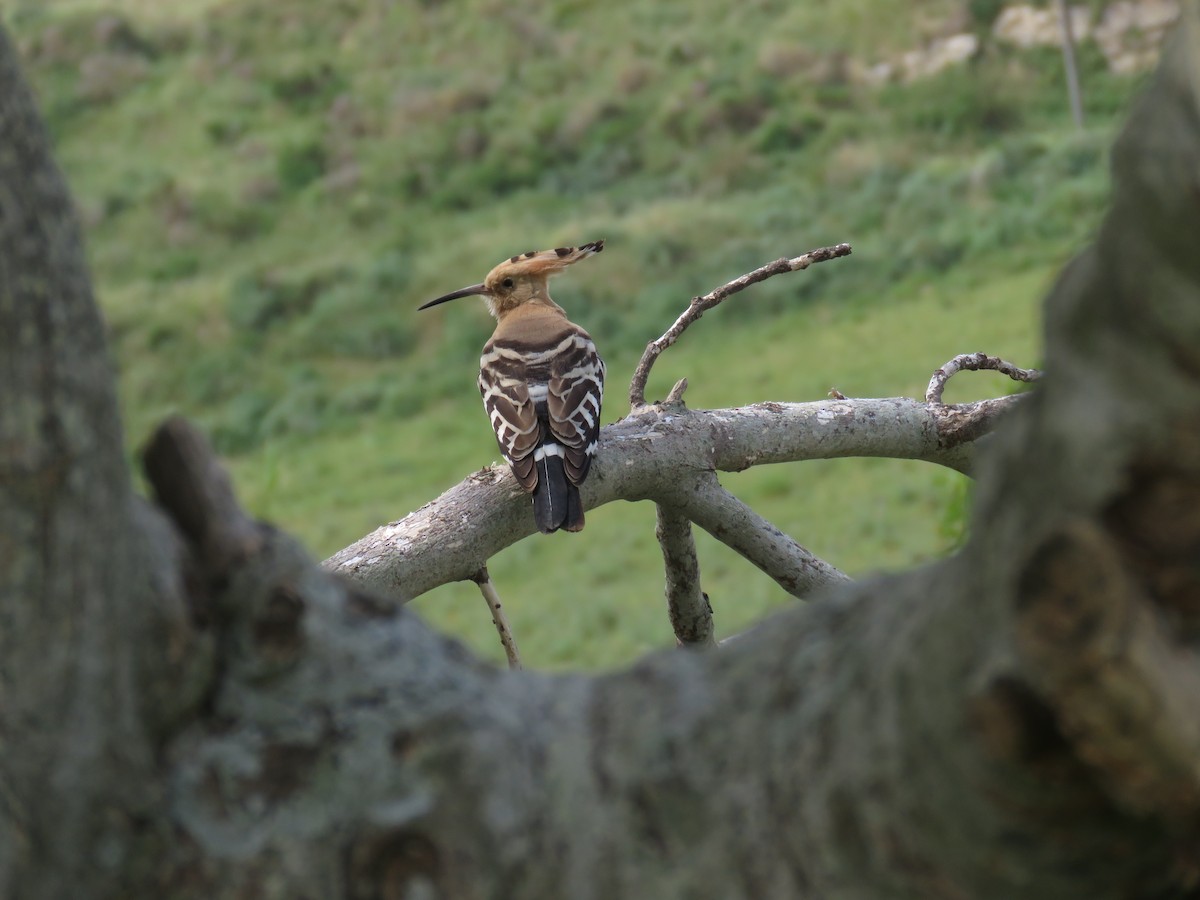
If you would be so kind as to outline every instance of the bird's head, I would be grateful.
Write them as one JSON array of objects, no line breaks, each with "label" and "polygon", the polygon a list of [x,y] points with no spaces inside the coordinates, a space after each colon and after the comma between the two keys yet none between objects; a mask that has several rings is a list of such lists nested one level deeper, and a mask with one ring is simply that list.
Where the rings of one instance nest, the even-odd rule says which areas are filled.
[{"label": "bird's head", "polygon": [[542,251],[531,251],[509,258],[493,268],[482,283],[460,289],[425,303],[418,310],[423,310],[445,302],[467,296],[483,296],[492,315],[498,317],[529,302],[553,303],[548,293],[548,278],[573,264],[603,250],[605,241],[599,240],[574,247],[565,247]]}]

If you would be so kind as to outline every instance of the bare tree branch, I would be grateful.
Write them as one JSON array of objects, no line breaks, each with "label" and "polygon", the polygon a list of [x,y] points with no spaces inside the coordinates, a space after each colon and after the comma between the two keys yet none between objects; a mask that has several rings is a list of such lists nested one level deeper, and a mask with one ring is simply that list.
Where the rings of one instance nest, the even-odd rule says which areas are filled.
[{"label": "bare tree branch", "polygon": [[994,370],[1006,375],[1014,380],[1028,383],[1039,380],[1043,374],[1039,369],[1022,369],[1000,358],[978,352],[970,354],[960,354],[934,372],[927,387],[925,398],[928,403],[941,403],[944,390],[949,379],[958,372],[964,370],[976,371],[983,370]]},{"label": "bare tree branch", "polygon": [[[960,405],[929,404],[905,398],[832,400],[807,403],[767,403],[722,410],[691,410],[681,406],[647,406],[603,430],[592,473],[581,491],[586,510],[617,500],[653,500],[676,504],[679,485],[692,485],[697,474],[714,471],[739,471],[760,464],[860,456],[922,460],[969,473],[977,439],[992,429],[1003,413],[1023,399],[1017,396]],[[383,526],[326,560],[327,568],[404,602],[448,582],[469,580],[494,554],[535,532],[528,499],[505,466],[489,466],[404,518]]]},{"label": "bare tree branch", "polygon": [[656,535],[662,551],[665,573],[665,589],[669,618],[678,643],[682,645],[715,645],[712,609],[707,596],[701,589],[699,564],[690,521],[673,508],[660,503],[656,505]]},{"label": "bare tree branch", "polygon": [[498,593],[485,565],[473,579],[479,587],[482,595],[491,613],[493,622],[506,655],[509,668],[514,670],[522,668],[520,656],[512,630],[502,606]]},{"label": "bare tree branch", "polygon": [[824,587],[850,581],[849,577],[828,563],[818,558],[721,486],[712,473],[700,477],[693,488],[678,492],[678,507],[681,513],[751,562],[793,596],[803,598]]},{"label": "bare tree branch", "polygon": [[708,310],[718,305],[726,299],[752,285],[776,275],[804,269],[815,263],[850,255],[852,249],[850,244],[843,243],[830,247],[820,248],[794,258],[782,258],[733,280],[705,295],[693,298],[688,307],[664,334],[648,344],[636,368],[632,378],[629,393],[631,408],[635,410],[646,405],[645,388],[651,370],[659,355],[676,342],[685,330]]}]

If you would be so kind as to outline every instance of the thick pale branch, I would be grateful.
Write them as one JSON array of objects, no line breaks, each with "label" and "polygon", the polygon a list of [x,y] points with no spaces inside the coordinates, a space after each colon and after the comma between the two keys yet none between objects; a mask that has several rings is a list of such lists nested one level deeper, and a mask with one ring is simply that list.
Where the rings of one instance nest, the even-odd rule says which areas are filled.
[{"label": "thick pale branch", "polygon": [[959,371],[966,370],[972,371],[987,370],[997,371],[1017,381],[1032,382],[1040,379],[1043,373],[1036,369],[1024,369],[1002,359],[978,352],[971,354],[960,354],[934,372],[928,385],[925,397],[926,401],[932,403],[940,403],[948,380]]},{"label": "thick pale branch", "polygon": [[1020,401],[1020,397],[1006,397],[958,405],[936,406],[905,398],[829,400],[811,403],[769,403],[700,412],[709,418],[714,434],[714,468],[720,471],[740,471],[755,465],[817,459],[862,457],[927,460],[969,475],[973,453],[972,442],[994,428],[1000,415]]},{"label": "thick pale branch", "polygon": [[[965,472],[970,468],[975,440],[992,428],[1002,413],[1021,399],[1015,397],[958,406],[927,404],[905,398],[833,400],[799,404],[769,403],[730,409],[700,411],[677,407],[647,407],[602,431],[599,453],[582,491],[585,508],[592,509],[616,500],[661,499],[674,504],[676,489],[706,471],[740,471],[757,464],[860,456],[923,460]],[[528,499],[503,465],[483,469],[401,520],[385,525],[326,560],[329,569],[405,602],[446,582],[469,580],[495,553],[535,532]]]},{"label": "thick pale branch", "polygon": [[812,264],[849,255],[853,251],[849,243],[842,243],[834,246],[817,249],[793,258],[781,258],[729,282],[705,295],[693,298],[688,307],[664,334],[648,344],[635,370],[630,387],[630,405],[635,410],[646,405],[645,390],[651,369],[662,352],[675,343],[685,330],[708,310],[713,308],[729,297],[752,285],[777,275],[806,269]]},{"label": "thick pale branch", "polygon": [[690,521],[672,507],[659,503],[656,507],[656,535],[663,555],[665,574],[665,589],[669,618],[678,643],[682,645],[715,645],[712,609],[707,596],[701,589],[699,564]]}]

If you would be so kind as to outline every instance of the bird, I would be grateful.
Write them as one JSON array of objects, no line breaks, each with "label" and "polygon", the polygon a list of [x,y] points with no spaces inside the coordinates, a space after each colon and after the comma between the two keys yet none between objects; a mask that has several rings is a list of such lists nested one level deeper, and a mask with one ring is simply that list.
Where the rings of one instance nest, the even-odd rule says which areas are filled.
[{"label": "bird", "polygon": [[449,293],[421,305],[420,311],[462,297],[481,296],[497,325],[481,354],[478,386],[500,450],[521,487],[532,496],[535,524],[542,533],[582,531],[585,520],[579,488],[588,474],[597,446],[606,367],[587,331],[569,320],[564,309],[550,299],[548,278],[605,249],[603,239],[579,245],[519,254],[496,265],[482,282]]}]

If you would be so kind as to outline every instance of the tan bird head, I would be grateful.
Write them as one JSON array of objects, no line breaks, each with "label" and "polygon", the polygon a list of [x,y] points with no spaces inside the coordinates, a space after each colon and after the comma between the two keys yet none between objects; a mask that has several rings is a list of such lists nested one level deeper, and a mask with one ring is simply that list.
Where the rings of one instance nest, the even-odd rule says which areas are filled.
[{"label": "tan bird head", "polygon": [[563,247],[542,251],[531,251],[509,258],[493,268],[482,283],[470,286],[439,297],[420,306],[420,311],[445,302],[467,296],[483,296],[491,314],[498,319],[518,307],[530,302],[555,305],[549,296],[548,279],[576,262],[602,251],[605,241],[599,240],[574,247]]}]

